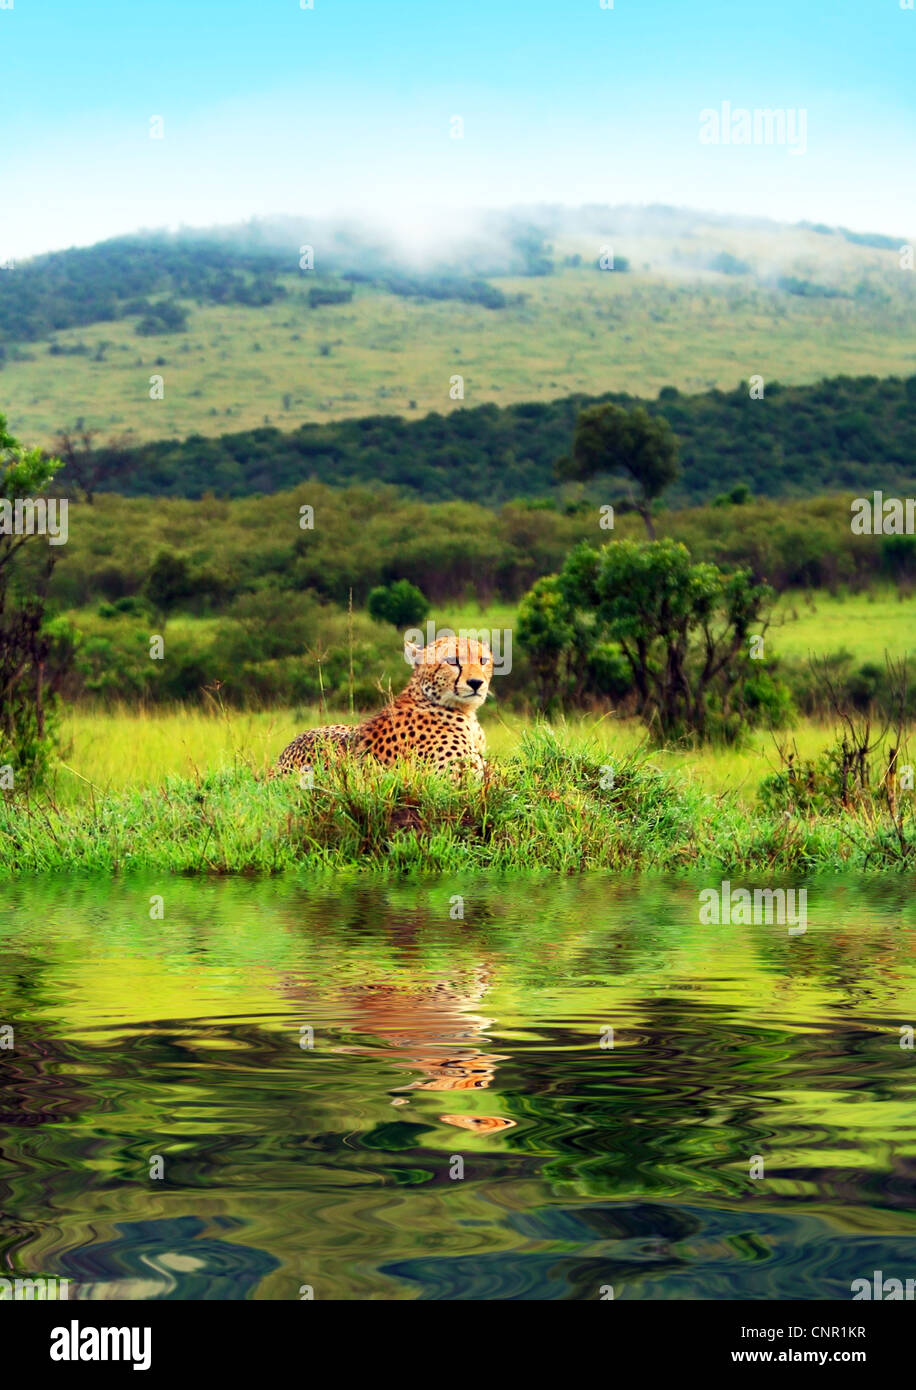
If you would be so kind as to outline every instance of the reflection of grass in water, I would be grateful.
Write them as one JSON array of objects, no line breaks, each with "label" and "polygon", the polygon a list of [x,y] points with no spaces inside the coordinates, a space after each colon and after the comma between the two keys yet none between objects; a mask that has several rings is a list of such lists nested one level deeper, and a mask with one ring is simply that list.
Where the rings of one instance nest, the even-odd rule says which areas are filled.
[{"label": "reflection of grass in water", "polygon": [[[617,1202],[738,1211],[760,1232],[765,1212],[822,1212],[842,1230],[896,1234],[904,1214],[866,1185],[913,1148],[913,1110],[896,1026],[916,1013],[915,910],[902,882],[811,884],[809,933],[791,940],[780,928],[702,926],[697,919],[697,884],[463,876],[408,885],[365,876],[357,883],[147,880],[14,883],[6,890],[5,942],[19,968],[0,973],[0,1016],[17,1018],[17,1061],[28,1098],[53,1098],[55,1124],[12,1131],[3,1142],[11,1167],[12,1208],[27,1224],[47,1207],[50,1181],[61,1227],[41,1225],[51,1270],[56,1246],[119,1238],[115,1222],[178,1218],[189,1210],[242,1223],[221,1228],[220,1238],[267,1250],[282,1261],[259,1292],[281,1298],[311,1260],[320,1293],[405,1292],[381,1267],[394,1261],[540,1248],[571,1259],[593,1241],[596,1257],[613,1258],[636,1213]],[[389,1105],[404,1075],[383,1031],[372,1053],[371,986],[398,1000],[403,1029],[448,986],[443,1032],[455,1028],[455,997],[489,1020],[487,1049],[504,1057],[486,1093],[412,1092],[408,1108]],[[439,1122],[441,1113],[511,1115],[514,1129],[474,1134]],[[166,1155],[168,1184],[138,1181],[147,1151]],[[748,1181],[748,1155],[766,1154],[767,1182]],[[466,1181],[447,1181],[450,1155],[466,1155]],[[149,895],[164,894],[166,917],[149,920]],[[299,1027],[315,1026],[315,1051],[299,1049]],[[467,899],[463,922],[447,915],[455,891]],[[599,1048],[600,1029],[615,1027],[614,1051]],[[37,1035],[46,1061],[32,1066]],[[368,1050],[339,1052],[343,1040]],[[471,1029],[464,1047],[481,1045]]]},{"label": "reflection of grass in water", "polygon": [[[526,1037],[537,1016],[549,1017],[560,1000],[573,1003],[572,1016],[602,1015],[589,1006],[592,979],[629,1011],[651,982],[663,994],[689,992],[688,981],[709,975],[719,1013],[732,1019],[752,1005],[762,1026],[776,1018],[796,1029],[812,1025],[841,999],[871,998],[876,1011],[895,999],[903,1017],[916,1009],[916,970],[907,935],[916,929],[916,905],[902,880],[809,880],[808,934],[791,940],[783,928],[700,924],[697,893],[709,880],[615,879],[598,874],[569,878],[480,874],[398,882],[365,873],[342,879],[336,875],[305,881],[187,880],[156,875],[119,880],[20,880],[5,888],[4,950],[43,959],[43,988],[13,1003],[23,983],[8,975],[0,981],[5,1005],[62,1021],[74,1032],[103,1024],[128,1031],[150,1018],[205,1019],[232,1000],[234,1015],[257,1019],[269,1030],[300,1010],[298,990],[344,995],[368,984],[428,1000],[428,990],[446,979],[477,1013],[518,1006]],[[466,917],[450,917],[451,900],[460,891]],[[164,917],[149,917],[153,894],[162,894]]]}]

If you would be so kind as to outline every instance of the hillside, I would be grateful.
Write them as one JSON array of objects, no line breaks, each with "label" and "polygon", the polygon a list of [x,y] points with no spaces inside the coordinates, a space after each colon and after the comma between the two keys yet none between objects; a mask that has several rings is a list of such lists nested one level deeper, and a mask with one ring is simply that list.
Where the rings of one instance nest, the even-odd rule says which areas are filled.
[{"label": "hillside", "polygon": [[[551,402],[455,409],[410,420],[387,414],[323,425],[307,425],[287,434],[268,427],[217,437],[159,441],[124,450],[98,450],[98,462],[112,473],[98,488],[133,495],[200,497],[207,492],[232,497],[275,492],[313,478],[339,486],[370,482],[387,482],[429,500],[465,499],[493,506],[516,497],[578,496],[581,488],[557,485],[554,464],[570,447],[576,415],[589,398],[577,395]],[[751,399],[747,387],[686,397],[669,386],[647,408],[668,420],[680,440],[682,475],[665,500],[676,505],[705,502],[743,481],[760,497],[798,497],[846,488],[868,493],[877,488],[909,494],[916,490],[916,375],[906,379],[838,378],[807,386],[786,387],[770,382],[763,400]],[[600,478],[588,490],[593,498],[618,502],[629,495],[625,484]],[[636,398],[616,395],[604,398],[631,405]],[[61,484],[76,481],[64,471]]]},{"label": "hillside", "polygon": [[[841,374],[912,375],[916,361],[916,276],[901,269],[894,238],[860,237],[834,229],[731,222],[672,210],[585,209],[578,214],[532,213],[489,224],[472,243],[449,246],[434,260],[411,262],[395,249],[301,224],[189,240],[132,238],[28,261],[0,273],[0,397],[18,436],[49,445],[56,431],[81,419],[103,433],[141,441],[334,421],[385,413],[411,418],[489,403],[541,402],[612,391],[652,398],[666,385],[691,393],[732,388],[753,373],[794,385]],[[314,237],[315,270],[297,270],[300,245]],[[613,249],[614,273],[597,268],[603,246]],[[164,399],[149,399],[152,375],[163,377]],[[464,402],[449,396],[453,377],[464,378]]]}]

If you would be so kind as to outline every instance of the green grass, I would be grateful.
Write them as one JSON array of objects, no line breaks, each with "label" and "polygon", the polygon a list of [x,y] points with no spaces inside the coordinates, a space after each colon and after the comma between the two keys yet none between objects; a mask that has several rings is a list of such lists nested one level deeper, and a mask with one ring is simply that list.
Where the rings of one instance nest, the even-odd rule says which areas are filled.
[{"label": "green grass", "polygon": [[[733,386],[753,372],[788,383],[804,383],[836,374],[908,375],[916,362],[916,324],[894,253],[831,241],[826,263],[824,238],[797,228],[729,233],[718,228],[678,242],[650,238],[614,251],[631,259],[631,273],[608,275],[589,268],[562,268],[543,278],[493,279],[509,295],[524,295],[524,302],[496,311],[454,301],[407,300],[368,286],[358,287],[351,304],[309,310],[304,277],[284,277],[290,297],[259,309],[192,305],[187,333],[141,339],[128,319],[64,331],[54,339],[63,346],[85,343],[92,353],[107,342],[104,361],[78,356],[49,357],[45,342],[23,345],[29,361],[8,360],[2,374],[3,395],[14,433],[32,442],[50,444],[55,431],[78,416],[106,433],[130,431],[136,441],[247,429],[267,423],[289,430],[305,420],[326,421],[381,412],[406,416],[458,408],[448,395],[451,376],[465,377],[465,405],[547,400],[578,392],[626,391],[649,397],[669,383],[686,392]],[[670,269],[679,252],[692,257],[726,248],[762,267],[779,263],[783,271],[852,288],[866,275],[880,287],[872,300],[800,298],[740,277]],[[592,263],[599,248],[583,240],[555,246],[557,261],[573,250]],[[165,399],[149,401],[149,377],[156,372],[165,378]]]},{"label": "green grass", "polygon": [[916,628],[913,596],[902,596],[898,591],[877,589],[864,594],[832,595],[816,591],[786,595],[779,602],[769,636],[772,649],[782,656],[798,659],[847,651],[857,664],[868,662],[883,664],[885,652],[894,658],[916,658]]},{"label": "green grass", "polygon": [[[224,717],[192,708],[134,711],[123,707],[109,710],[76,709],[68,712],[63,725],[63,765],[57,773],[53,796],[62,805],[77,805],[99,795],[157,788],[169,777],[190,778],[217,775],[242,767],[262,776],[283,748],[300,730],[326,722],[351,722],[346,710],[309,708],[296,711],[231,712]],[[661,770],[682,772],[687,780],[713,793],[727,791],[753,800],[758,780],[779,763],[772,737],[759,731],[742,749],[722,748],[652,750],[650,762]],[[638,720],[594,715],[574,715],[553,722],[556,732],[569,746],[590,748],[594,756],[624,759],[646,747],[645,730]],[[531,717],[487,706],[482,717],[490,757],[502,762],[511,757],[534,726]],[[811,721],[802,721],[791,733],[802,756],[812,757],[827,747],[832,731]]]},{"label": "green grass", "polygon": [[[834,729],[806,719],[778,735],[756,730],[741,748],[649,748],[642,723],[608,712],[570,716],[546,725],[500,701],[501,682],[495,682],[496,697],[482,712],[492,769],[489,785],[455,788],[415,767],[392,772],[360,765],[321,774],[313,791],[263,779],[282,748],[301,729],[350,717],[342,707],[242,711],[203,707],[70,707],[62,723],[62,757],[48,794],[33,799],[27,811],[18,798],[0,805],[0,873],[82,868],[108,871],[155,866],[179,872],[244,872],[354,865],[395,869],[539,868],[569,873],[582,866],[673,871],[687,867],[768,870],[864,868],[895,862],[888,825],[843,813],[806,819],[762,812],[757,798],[762,780],[781,765],[776,742],[793,745],[801,759],[816,759],[834,739]],[[915,635],[894,592],[859,595],[789,595],[782,600],[771,649],[797,659],[846,647],[857,661],[914,653]],[[514,608],[498,605],[448,611],[453,627],[513,627]],[[611,767],[623,791],[609,797],[600,788],[602,770]],[[198,620],[179,620],[192,638]]]},{"label": "green grass", "polygon": [[[47,798],[29,803],[0,803],[0,876],[61,871],[117,873],[154,868],[175,873],[253,873],[369,867],[389,873],[526,870],[577,873],[585,869],[677,873],[704,869],[771,874],[902,867],[896,837],[879,816],[766,814],[725,793],[713,796],[681,775],[663,772],[642,758],[619,758],[609,780],[603,751],[538,729],[528,732],[511,755],[497,764],[485,782],[455,785],[416,765],[390,769],[350,762],[316,772],[312,788],[300,788],[295,777],[266,782],[244,767],[192,777],[168,777],[157,787],[91,797],[69,808]],[[916,846],[916,816],[911,805],[906,825],[908,844]]]}]

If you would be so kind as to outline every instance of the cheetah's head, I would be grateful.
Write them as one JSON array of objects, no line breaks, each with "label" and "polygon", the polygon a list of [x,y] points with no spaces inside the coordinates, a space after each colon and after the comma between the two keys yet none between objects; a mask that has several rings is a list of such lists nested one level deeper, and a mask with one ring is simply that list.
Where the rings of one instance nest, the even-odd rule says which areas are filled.
[{"label": "cheetah's head", "polygon": [[493,667],[491,652],[486,643],[477,640],[451,637],[439,639],[425,648],[411,643],[405,643],[405,654],[415,668],[409,685],[433,703],[468,711],[475,710],[486,701]]}]

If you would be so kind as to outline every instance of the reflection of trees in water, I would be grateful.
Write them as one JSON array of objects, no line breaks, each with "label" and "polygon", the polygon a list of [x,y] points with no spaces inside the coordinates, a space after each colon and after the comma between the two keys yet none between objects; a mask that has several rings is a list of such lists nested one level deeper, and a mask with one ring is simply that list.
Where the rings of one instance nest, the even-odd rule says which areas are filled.
[{"label": "reflection of trees in water", "polygon": [[[0,1109],[0,1152],[5,1160],[0,1166],[0,1253],[5,1254],[36,1239],[63,1192],[72,1184],[71,1169],[56,1158],[56,1138],[49,1144],[48,1137],[67,1133],[67,1124],[94,1107],[92,1084],[81,1075],[85,1058],[75,1044],[56,1040],[40,1022],[15,1022],[15,1050],[0,1053],[3,1081]],[[30,992],[23,987],[22,998]]]},{"label": "reflection of trees in water", "polygon": [[[366,982],[320,992],[333,1011],[336,1003],[381,1046],[349,1049],[419,1074],[395,1092],[393,1104],[408,1103],[414,1091],[488,1089],[500,1063],[500,1115],[478,1119],[445,1113],[440,1120],[469,1129],[510,1129],[506,1147],[543,1156],[542,1172],[610,1194],[680,1192],[745,1198],[763,1191],[747,1177],[750,1154],[766,1153],[768,1177],[782,1177],[782,1198],[806,1202],[859,1187],[885,1136],[890,1116],[849,1110],[850,1094],[865,1085],[877,1102],[899,1100],[900,1052],[850,1013],[875,1013],[910,986],[912,969],[897,932],[885,919],[872,933],[816,930],[796,939],[762,928],[710,931],[696,922],[696,886],[602,884],[603,903],[589,881],[579,887],[580,911],[548,932],[534,914],[530,933],[502,916],[524,891],[491,896],[485,926],[476,910],[449,932],[427,893],[411,901],[374,885],[347,901],[345,932],[340,909],[331,913],[344,962],[356,932],[366,948]],[[512,1032],[526,1025],[516,1014],[527,1000],[538,1038],[536,1045],[509,1043],[507,1053],[494,1057],[479,1041],[490,1023],[476,1013],[496,969],[516,987]],[[618,1028],[616,1050],[601,1050],[598,1022],[592,1035],[581,1021],[594,1015]],[[895,1156],[885,1154],[887,1173],[902,1172]],[[552,999],[544,1017],[545,984]],[[541,894],[530,890],[532,913]]]},{"label": "reflection of trees in water", "polygon": [[[544,1156],[539,1172],[558,1186],[591,1197],[748,1201],[752,1203],[856,1205],[870,1191],[885,1211],[912,1209],[915,1121],[899,1105],[904,1053],[889,1039],[839,1025],[795,1034],[771,1019],[737,1018],[706,1001],[643,995],[629,1001],[633,1025],[617,1028],[614,1050],[601,1051],[596,1036],[543,1023],[538,1026],[539,1048],[526,1058],[523,1085],[515,1084],[520,1054],[513,1051],[504,1070],[503,1106],[522,1122],[508,1141],[512,1148]],[[765,1156],[765,1182],[749,1177],[749,1160],[754,1153]],[[864,1094],[866,1099],[888,1105],[849,1105]]]},{"label": "reflection of trees in water", "polygon": [[[4,1058],[7,1116],[0,1119],[0,1143],[9,1164],[0,1202],[18,1220],[7,1245],[34,1246],[55,1208],[79,1214],[67,1237],[109,1220],[112,1208],[146,1220],[182,1213],[191,1187],[235,1212],[267,1191],[320,1226],[327,1171],[361,1202],[365,1175],[435,1168],[441,1146],[425,1119],[496,1138],[477,1145],[478,1179],[523,1175],[534,1201],[689,1202],[737,1210],[831,1205],[833,1211],[867,1209],[871,1228],[893,1230],[912,1203],[916,1133],[907,1091],[911,1058],[898,1047],[896,1025],[911,1020],[914,980],[907,906],[839,895],[835,930],[817,922],[802,938],[763,928],[709,930],[696,921],[696,887],[584,882],[542,886],[368,885],[292,894],[259,884],[257,901],[236,884],[194,893],[179,883],[165,924],[123,923],[132,903],[116,886],[91,931],[116,929],[110,957],[86,949],[89,933],[31,938],[0,981],[4,1018],[18,1019],[16,1056]],[[158,1191],[137,1180],[150,1150],[168,1155],[169,1186]],[[29,1022],[57,1004],[80,1012],[83,1030]],[[486,1010],[499,985],[499,1018],[504,1054],[493,1054]],[[375,1121],[388,1100],[408,1122],[393,1138]],[[122,941],[161,968],[132,978]],[[308,1059],[297,1047],[299,1022],[316,1024],[316,1052]],[[118,1000],[129,1031],[108,1031],[101,1005]],[[451,888],[466,893],[466,920],[447,917]],[[765,1155],[766,1182],[748,1179],[748,1158]],[[197,1000],[212,972],[227,982],[223,993]],[[615,1026],[615,1050],[599,1047],[602,1023]],[[499,1088],[499,1099],[460,1095]]]},{"label": "reflection of trees in water", "polygon": [[897,925],[885,921],[875,925],[870,934],[814,931],[791,940],[782,935],[762,934],[757,953],[760,965],[775,978],[777,992],[789,993],[803,981],[836,992],[842,997],[834,1002],[845,1009],[860,1009],[887,999],[894,991],[905,992],[912,975],[911,962],[902,944]]}]

